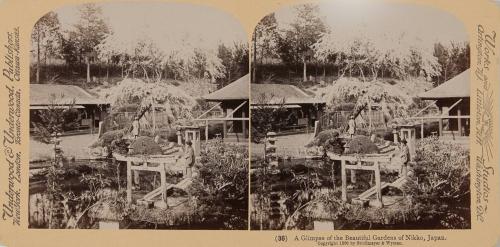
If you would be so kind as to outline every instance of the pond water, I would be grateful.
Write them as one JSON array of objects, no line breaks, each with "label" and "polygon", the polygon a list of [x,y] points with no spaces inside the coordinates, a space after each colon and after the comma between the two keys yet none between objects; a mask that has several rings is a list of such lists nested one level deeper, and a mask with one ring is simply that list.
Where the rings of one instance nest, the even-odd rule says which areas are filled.
[{"label": "pond water", "polygon": [[[279,160],[278,169],[273,170],[262,166],[262,160],[256,161],[251,165],[254,171],[251,177],[251,198],[252,202],[251,223],[251,229],[267,229],[276,230],[283,229],[287,217],[304,203],[313,198],[328,195],[332,195],[339,199],[341,186],[340,163],[322,159],[313,160],[308,159]],[[350,179],[350,172],[348,169],[347,174],[348,189],[347,194],[348,199],[355,198],[363,192],[374,186],[374,177],[372,171],[356,171],[356,180],[354,184]],[[297,219],[295,228],[312,230],[322,225],[321,221],[328,221],[328,210],[313,207],[313,211],[301,213]],[[331,221],[336,229],[390,229],[398,228],[402,225],[354,222],[348,221],[341,216]],[[400,190],[387,189],[383,191],[385,204],[389,205],[402,198],[402,194]],[[392,182],[397,179],[397,174],[391,173],[381,173],[382,181]],[[297,193],[307,190],[309,185],[309,199],[302,199],[297,197]],[[405,230],[413,226],[406,224]],[[303,180],[297,179],[303,176]],[[272,200],[272,196],[278,197]],[[365,208],[369,211],[373,209]]]},{"label": "pond water", "polygon": [[[109,211],[120,211],[122,206],[126,204],[126,167],[125,163],[116,162],[111,159],[103,159],[101,160],[86,160],[66,161],[61,169],[60,179],[61,191],[57,193],[49,193],[47,188],[47,173],[42,167],[49,167],[50,163],[45,164],[41,163],[34,164],[30,167],[36,167],[37,172],[30,176],[29,201],[29,228],[49,228],[49,224],[56,228],[72,228],[78,221],[78,228],[89,229],[99,228],[99,221],[109,221],[109,219],[97,218],[89,214],[89,206],[93,204],[100,198],[112,198],[104,202],[111,204]],[[162,223],[161,218],[168,213],[164,210],[149,209],[143,210],[145,206],[132,206],[133,212],[140,212],[140,215],[127,215],[116,221],[121,229],[225,229],[229,220],[224,217],[214,217],[198,221],[195,210],[190,209],[187,193],[174,190],[170,190],[168,195],[171,207],[167,210],[172,214],[180,215],[174,224]],[[160,185],[160,178],[153,172],[141,172],[140,184],[133,190],[133,202]],[[228,205],[227,210],[243,218],[247,218],[247,211],[235,209]],[[176,183],[182,178],[175,174],[169,174],[167,178],[167,183]],[[51,217],[52,209],[54,203],[62,209],[57,213],[58,217]]]}]

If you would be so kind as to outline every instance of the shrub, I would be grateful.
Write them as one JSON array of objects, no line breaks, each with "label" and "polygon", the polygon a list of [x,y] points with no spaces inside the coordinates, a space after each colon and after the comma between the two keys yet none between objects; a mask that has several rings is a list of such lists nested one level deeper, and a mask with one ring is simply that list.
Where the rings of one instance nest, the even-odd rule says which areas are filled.
[{"label": "shrub", "polygon": [[127,130],[125,129],[121,129],[119,130],[115,130],[109,131],[103,134],[99,139],[99,140],[90,146],[91,148],[100,147],[106,147],[110,148],[113,142],[113,141],[122,139],[125,134]]},{"label": "shrub", "polygon": [[153,155],[163,154],[162,153],[161,147],[156,143],[154,141],[151,137],[141,136],[131,143],[130,148],[132,148],[131,154]]},{"label": "shrub", "polygon": [[409,195],[412,201],[411,205],[415,215],[417,215],[424,220],[436,222],[438,228],[470,228],[470,175],[469,150],[459,145],[442,142],[437,138],[431,138],[422,139],[417,143],[416,154],[416,160],[417,164],[414,168],[414,178],[403,187],[404,191]]},{"label": "shrub", "polygon": [[318,133],[318,134],[310,143],[306,144],[306,147],[319,146],[323,146],[327,140],[338,137],[339,135],[338,131],[334,130],[325,130]]},{"label": "shrub", "polygon": [[198,209],[200,214],[209,221],[215,217],[220,217],[225,222],[232,221],[226,228],[235,229],[246,229],[247,225],[248,205],[248,150],[245,146],[232,145],[219,141],[209,141],[202,150],[200,164],[198,165],[199,175],[194,178],[191,189],[191,194],[196,196],[203,206]]},{"label": "shrub", "polygon": [[378,147],[371,141],[369,137],[365,136],[356,136],[352,138],[352,139],[348,144],[349,148],[347,152],[345,153],[352,154],[369,154],[378,153]]}]

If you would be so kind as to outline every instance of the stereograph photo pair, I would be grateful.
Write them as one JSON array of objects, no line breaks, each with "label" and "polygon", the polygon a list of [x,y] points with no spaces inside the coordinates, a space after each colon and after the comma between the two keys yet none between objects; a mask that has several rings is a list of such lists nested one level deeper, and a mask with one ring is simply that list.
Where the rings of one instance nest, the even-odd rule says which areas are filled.
[{"label": "stereograph photo pair", "polygon": [[111,245],[236,246],[443,246],[495,246],[499,234],[498,133],[499,53],[497,34],[500,28],[500,3],[493,1],[370,1],[366,0],[298,1],[218,1],[195,2],[47,1],[36,6],[33,1],[0,1],[1,112],[2,145],[0,246],[102,246]]}]

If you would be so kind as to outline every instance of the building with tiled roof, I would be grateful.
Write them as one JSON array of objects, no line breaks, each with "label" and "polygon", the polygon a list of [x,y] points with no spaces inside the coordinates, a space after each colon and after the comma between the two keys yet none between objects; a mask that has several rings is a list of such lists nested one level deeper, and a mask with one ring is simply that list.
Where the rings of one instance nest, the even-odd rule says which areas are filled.
[{"label": "building with tiled roof", "polygon": [[70,108],[77,109],[80,114],[82,119],[79,125],[83,128],[88,128],[92,130],[99,126],[99,121],[103,120],[110,105],[109,102],[104,101],[94,96],[82,88],[74,85],[44,84],[30,84],[30,124],[39,120],[39,114],[43,113],[43,111],[52,108]]},{"label": "building with tiled roof", "polygon": [[424,100],[433,100],[440,111],[439,122],[439,135],[447,135],[458,136],[469,135],[470,129],[470,69],[465,71],[436,87],[420,94],[419,97]]},{"label": "building with tiled roof", "polygon": [[320,119],[323,114],[326,103],[323,99],[317,99],[312,95],[294,85],[286,84],[251,84],[251,107],[253,112],[264,108],[284,108],[287,121],[284,127],[287,128],[304,128],[314,127],[315,121]]},{"label": "building with tiled roof", "polygon": [[210,102],[218,102],[217,107],[221,109],[222,115],[213,116],[210,114],[213,109],[206,112],[197,118],[198,121],[204,121],[205,123],[206,136],[208,137],[208,125],[222,123],[223,127],[223,130],[221,134],[225,141],[229,140],[239,142],[246,141],[249,135],[248,127],[249,125],[249,98],[250,76],[247,74],[222,88],[204,96],[202,98]]}]

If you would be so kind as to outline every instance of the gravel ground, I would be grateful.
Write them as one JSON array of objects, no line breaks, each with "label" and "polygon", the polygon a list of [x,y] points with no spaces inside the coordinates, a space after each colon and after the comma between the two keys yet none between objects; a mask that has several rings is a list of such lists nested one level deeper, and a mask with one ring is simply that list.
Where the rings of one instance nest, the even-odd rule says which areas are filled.
[{"label": "gravel ground", "polygon": [[[281,136],[276,136],[277,142],[276,141],[277,149],[277,153],[281,156],[299,156],[299,150],[303,152],[305,148],[304,146],[312,139],[313,133],[308,134],[297,134]],[[252,156],[264,156],[264,143],[257,144],[253,143],[251,145],[251,152]]]},{"label": "gravel ground", "polygon": [[[77,159],[86,159],[90,158],[88,146],[90,146],[93,142],[97,140],[97,134],[84,134],[80,135],[65,136],[61,137],[61,146],[64,153],[64,156],[69,157],[73,157],[73,156]],[[53,155],[53,144],[45,144],[30,138],[30,162],[34,161],[38,161],[50,159]]]}]

